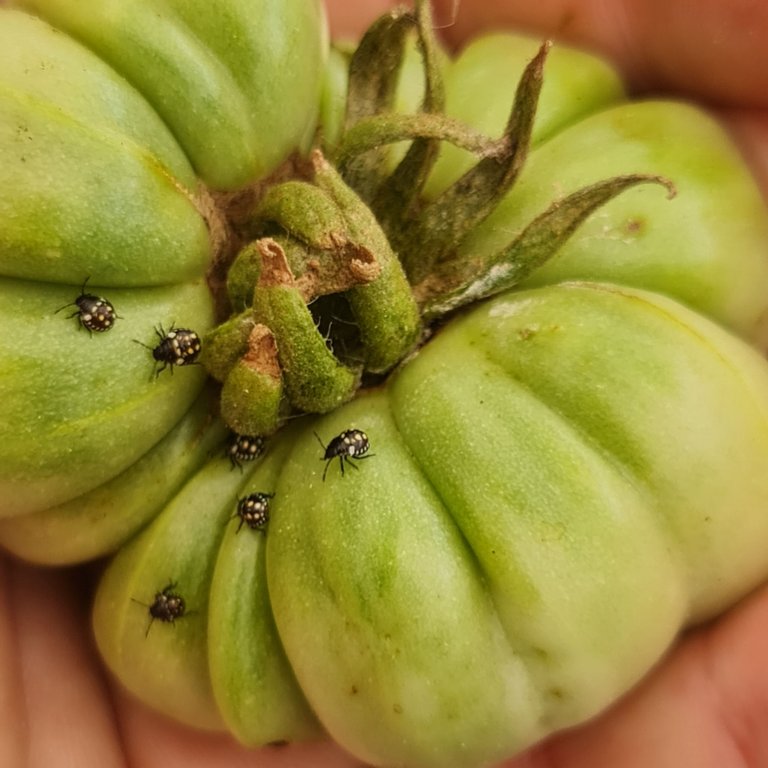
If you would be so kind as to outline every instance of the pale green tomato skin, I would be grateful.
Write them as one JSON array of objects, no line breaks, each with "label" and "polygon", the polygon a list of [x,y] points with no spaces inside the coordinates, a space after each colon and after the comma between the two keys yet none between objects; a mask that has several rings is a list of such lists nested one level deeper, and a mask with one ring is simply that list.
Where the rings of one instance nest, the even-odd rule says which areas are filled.
[{"label": "pale green tomato skin", "polygon": [[683,625],[710,617],[744,595],[768,575],[763,543],[768,532],[768,483],[762,470],[768,457],[768,369],[754,350],[678,304],[657,295],[608,285],[570,284],[507,296],[484,305],[444,331],[395,377],[388,389],[365,396],[313,426],[325,439],[349,427],[366,430],[373,455],[342,476],[332,465],[325,483],[311,434],[296,442],[278,481],[267,558],[270,595],[280,635],[303,692],[332,736],[355,755],[377,766],[475,766],[503,759],[551,731],[592,717],[638,680],[663,653]]},{"label": "pale green tomato skin", "polygon": [[[223,723],[214,699],[208,668],[206,634],[207,598],[217,551],[235,503],[240,477],[224,459],[208,464],[189,481],[152,525],[120,550],[120,555],[101,584],[94,607],[95,636],[100,652],[115,670],[129,669],[131,674],[121,678],[130,691],[141,694],[157,708],[195,727],[221,731]],[[185,599],[187,614],[171,625],[155,619],[150,629],[148,608],[155,595],[170,584]]]},{"label": "pale green tomato skin", "polygon": [[[214,459],[110,565],[96,595],[94,623],[98,646],[114,673],[144,702],[197,727],[228,728],[247,745],[317,734],[311,710],[330,735],[356,757],[376,766],[481,766],[506,758],[553,731],[584,721],[615,701],[659,660],[682,628],[723,611],[768,577],[763,543],[768,535],[768,479],[762,469],[768,459],[768,366],[753,348],[678,302],[649,292],[605,284],[575,282],[500,296],[449,324],[388,382],[320,420],[295,422],[272,440],[263,462],[238,474],[222,456]],[[147,613],[134,601],[173,579],[195,614],[171,627],[156,621],[145,640]],[[370,441],[370,452],[342,473],[338,460],[324,463],[322,443],[350,428],[364,429]],[[274,494],[267,534],[237,528],[236,499],[254,490]],[[269,700],[270,718],[255,716]]]},{"label": "pale green tomato skin", "polygon": [[221,449],[221,442],[227,432],[223,424],[211,416],[214,400],[211,392],[206,389],[179,422],[162,440],[117,476],[70,500],[33,513],[0,519],[0,544],[7,550],[28,561],[48,565],[68,565],[95,559],[112,553],[156,516],[176,494],[189,477]]},{"label": "pale green tomato skin", "polygon": [[[322,736],[323,731],[299,689],[279,638],[272,613],[266,576],[267,540],[268,530],[254,531],[241,522],[229,505],[230,518],[220,546],[210,587],[208,622],[209,671],[217,704],[229,731],[242,743],[253,746],[276,742],[305,740]],[[255,492],[272,493],[292,442],[285,436],[264,459],[245,472],[246,480],[241,484],[238,499]]]},{"label": "pale green tomato skin", "polygon": [[[222,451],[197,473],[164,510],[138,537],[121,549],[100,584],[95,600],[93,618],[96,643],[110,667],[132,692],[161,711],[198,728],[221,730],[225,724],[243,743],[258,744],[315,737],[322,732],[296,684],[278,638],[270,608],[265,575],[265,534],[240,526],[236,513],[238,499],[254,491],[270,493],[291,440],[284,439],[262,463],[244,467],[242,473],[232,467]],[[148,604],[170,581],[176,584],[175,591],[184,597],[189,614],[171,626],[155,620],[148,634]]]},{"label": "pale green tomato skin", "polygon": [[3,329],[3,342],[0,346],[0,400],[3,404],[3,418],[0,422],[0,517],[36,512],[69,501],[121,473],[163,438],[190,408],[206,380],[202,366],[190,365],[159,373],[151,348],[160,342],[155,328],[190,328],[202,336],[214,323],[211,294],[205,281],[146,289],[104,289],[90,284],[88,288],[112,302],[119,316],[109,331],[91,334],[80,326],[70,306],[80,293],[80,287],[0,279],[0,325]]},{"label": "pale green tomato skin", "polygon": [[319,125],[322,142],[324,147],[329,148],[335,147],[340,138],[343,126],[345,110],[347,88],[349,79],[348,74],[349,60],[351,53],[346,46],[335,44],[329,50],[328,57],[323,73],[323,84],[321,94],[319,117]]},{"label": "pale green tomato skin", "polygon": [[16,4],[35,12],[74,37],[83,41],[146,96],[159,115],[166,121],[206,185],[218,189],[234,189],[269,173],[311,135],[315,123],[327,42],[324,9],[319,0],[284,0],[277,2],[246,0],[172,0],[168,2],[109,0],[18,0]]},{"label": "pale green tomato skin", "polygon": [[165,125],[139,93],[89,51],[39,20],[16,11],[0,10],[0,185],[6,192],[0,200],[0,275],[81,285],[87,277],[95,285],[158,285],[192,280],[202,273],[210,258],[209,232],[196,203],[197,185],[192,168]]}]

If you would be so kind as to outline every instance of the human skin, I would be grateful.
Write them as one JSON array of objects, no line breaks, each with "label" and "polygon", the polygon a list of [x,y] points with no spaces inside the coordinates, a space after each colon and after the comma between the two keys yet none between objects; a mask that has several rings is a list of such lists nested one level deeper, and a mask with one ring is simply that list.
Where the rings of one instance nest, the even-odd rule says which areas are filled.
[{"label": "human skin", "polygon": [[[257,765],[261,768],[360,768],[360,763],[328,743],[247,751],[224,735],[197,733],[151,712],[122,691],[101,668],[89,631],[89,596],[98,565],[65,571],[39,569],[0,557],[0,765],[12,768],[107,768],[129,766],[140,768],[243,768]],[[635,94],[664,93],[693,97],[715,109],[733,130],[768,198],[768,4],[753,0],[541,0],[534,4],[502,0],[435,1],[435,16],[448,43],[457,45],[469,34],[503,23],[602,51],[618,63]],[[763,662],[768,640],[768,588],[761,589],[711,625],[689,631],[650,676],[607,713],[586,725],[555,737],[504,764],[504,768],[756,768],[768,765],[768,666]],[[354,34],[390,4],[381,0],[327,0],[332,26],[337,33]]]}]

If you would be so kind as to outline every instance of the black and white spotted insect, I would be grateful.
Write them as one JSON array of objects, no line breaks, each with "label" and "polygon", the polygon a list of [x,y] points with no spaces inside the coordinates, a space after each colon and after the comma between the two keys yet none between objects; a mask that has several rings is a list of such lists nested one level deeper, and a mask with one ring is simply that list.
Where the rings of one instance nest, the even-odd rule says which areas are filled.
[{"label": "black and white spotted insect", "polygon": [[242,498],[238,502],[237,510],[233,518],[238,517],[240,520],[236,533],[238,534],[244,523],[254,530],[264,530],[269,522],[269,500],[275,496],[270,493],[256,492]]},{"label": "black and white spotted insect", "polygon": [[253,461],[263,453],[265,444],[264,438],[257,436],[244,435],[233,433],[227,447],[227,454],[230,459],[233,468],[238,467],[242,470],[242,466],[241,462],[248,462]]},{"label": "black and white spotted insect", "polygon": [[167,623],[173,624],[176,620],[184,617],[187,613],[185,601],[182,596],[174,591],[177,585],[172,581],[160,591],[156,593],[152,604],[146,604],[134,599],[134,601],[146,607],[150,616],[150,620],[145,633],[145,637],[148,635],[154,621],[157,620]]},{"label": "black and white spotted insect", "polygon": [[151,350],[156,364],[155,377],[159,376],[166,368],[170,368],[172,373],[174,367],[180,367],[196,363],[202,346],[201,339],[195,331],[188,329],[176,328],[172,325],[167,333],[161,325],[155,328],[159,341],[154,347],[150,347],[138,341],[136,342]]},{"label": "black and white spotted insect", "polygon": [[114,326],[115,320],[119,318],[111,302],[104,298],[85,291],[88,280],[83,283],[79,296],[75,300],[59,308],[56,313],[60,312],[68,307],[77,307],[76,311],[66,317],[69,319],[77,317],[79,326],[89,331],[90,334],[106,332]]},{"label": "black and white spotted insect", "polygon": [[339,459],[341,474],[344,476],[345,464],[348,464],[354,468],[358,468],[353,460],[371,457],[375,454],[369,454],[370,444],[366,433],[358,429],[349,429],[344,431],[330,441],[326,447],[319,436],[315,433],[316,438],[324,450],[324,454],[322,458],[326,463],[321,480],[325,481],[329,465],[335,458]]}]

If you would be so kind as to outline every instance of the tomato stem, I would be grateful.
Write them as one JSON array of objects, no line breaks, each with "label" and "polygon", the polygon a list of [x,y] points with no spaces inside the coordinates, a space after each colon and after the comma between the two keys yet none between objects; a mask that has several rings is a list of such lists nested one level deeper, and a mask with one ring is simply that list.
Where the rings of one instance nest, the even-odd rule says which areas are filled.
[{"label": "tomato stem", "polygon": [[[325,413],[354,396],[364,377],[384,375],[414,350],[424,335],[424,325],[467,304],[515,286],[555,255],[577,227],[595,210],[630,187],[650,181],[672,187],[665,179],[636,173],[595,183],[552,203],[506,247],[486,257],[466,253],[467,237],[494,211],[516,181],[527,158],[550,44],[545,41],[522,74],[503,135],[495,140],[446,116],[440,52],[427,0],[418,0],[414,14],[399,11],[386,14],[366,33],[350,60],[346,110],[341,133],[332,149],[339,170],[317,149],[291,163],[291,176],[282,176],[251,201],[245,233],[254,240],[239,252],[227,275],[227,291],[235,316],[206,338],[204,363],[223,384],[222,411],[230,426],[253,435],[274,430],[289,409]],[[424,199],[425,184],[444,141],[469,150],[479,156],[474,166],[435,199]],[[425,97],[417,114],[397,113],[396,100],[400,72],[410,37],[415,33],[423,65]],[[386,150],[389,143],[409,141],[407,152],[394,169]]]},{"label": "tomato stem", "polygon": [[382,373],[390,369],[412,350],[421,335],[421,321],[417,305],[404,271],[374,215],[318,151],[313,154],[316,171],[316,180],[319,186],[329,192],[343,210],[352,236],[375,255],[382,272],[376,280],[352,287],[345,295],[348,301],[358,327],[364,354],[365,369],[375,373]]}]

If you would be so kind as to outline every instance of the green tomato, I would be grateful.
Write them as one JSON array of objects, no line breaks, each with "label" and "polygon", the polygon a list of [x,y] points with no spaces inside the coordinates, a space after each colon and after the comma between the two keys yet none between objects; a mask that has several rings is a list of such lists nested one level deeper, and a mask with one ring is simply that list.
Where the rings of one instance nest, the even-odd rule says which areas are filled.
[{"label": "green tomato", "polygon": [[200,210],[198,183],[189,161],[162,120],[137,90],[88,50],[41,21],[17,11],[3,10],[0,19],[2,76],[0,136],[3,160],[0,181],[12,194],[3,195],[0,223],[0,267],[3,277],[80,286],[87,277],[93,287],[161,285],[197,279],[205,272],[210,256],[209,234]]},{"label": "green tomato", "polygon": [[[275,438],[264,460],[238,477],[218,458],[188,482],[165,511],[115,558],[98,590],[93,623],[101,653],[126,686],[150,705],[198,727],[228,729],[246,745],[310,738],[322,728],[357,757],[374,765],[474,766],[505,758],[552,731],[583,721],[609,705],[657,662],[683,627],[713,617],[768,577],[763,548],[768,487],[760,470],[768,454],[768,368],[754,349],[669,295],[711,315],[754,342],[761,342],[768,233],[758,191],[723,132],[703,113],[679,103],[623,103],[615,76],[603,63],[568,50],[557,53],[545,87],[529,164],[518,187],[462,247],[496,250],[552,198],[599,177],[633,169],[667,174],[679,187],[674,202],[650,187],[614,201],[585,225],[606,230],[595,258],[579,238],[528,282],[553,284],[498,297],[448,325],[385,384],[317,422],[294,424]],[[467,97],[477,68],[509,67],[493,84],[512,82],[532,50],[532,42],[508,35],[478,41],[445,70],[449,109],[465,103],[477,126],[492,131],[504,113],[491,98],[488,115]],[[146,606],[171,576],[191,610],[168,633],[162,622],[146,634]],[[371,445],[358,459],[322,461],[329,442],[350,428],[364,430]],[[253,492],[273,495],[266,535],[238,521],[238,501]],[[460,150],[444,149],[427,190],[434,196],[467,169]],[[334,59],[325,99],[328,134],[338,134],[339,60]],[[713,216],[724,190],[741,203],[732,223]],[[637,129],[631,141],[617,126],[628,123]],[[610,282],[567,282],[575,277],[602,277]],[[487,44],[495,56],[476,56]]]},{"label": "green tomato", "polygon": [[205,0],[176,0],[172,2],[105,0],[16,0],[17,5],[34,11],[91,48],[140,91],[171,130],[190,159],[198,175],[210,187],[223,190],[239,187],[271,172],[294,148],[308,140],[314,128],[326,43],[323,9],[318,0],[289,0],[281,3],[240,0],[212,3]]},{"label": "green tomato", "polygon": [[374,456],[342,475],[334,469],[322,483],[317,447],[309,434],[295,446],[274,489],[274,523],[269,532],[267,561],[271,602],[284,646],[303,690],[331,734],[361,758],[375,765],[477,765],[503,758],[546,733],[590,717],[634,683],[660,657],[682,625],[711,617],[767,578],[768,570],[764,549],[768,484],[760,470],[768,456],[768,377],[763,359],[709,322],[660,296],[606,285],[574,283],[501,297],[451,326],[394,378],[386,392],[377,392],[312,427],[323,436],[354,426],[367,431]]},{"label": "green tomato", "polygon": [[[102,535],[88,539],[74,530],[60,558],[78,560],[103,553],[130,535],[175,489],[164,481],[167,461],[184,454],[190,472],[208,455],[190,446],[176,447],[171,433],[191,435],[181,424],[200,426],[198,401],[206,378],[201,365],[174,365],[156,357],[163,338],[174,329],[190,329],[201,337],[214,325],[214,301],[206,277],[221,243],[222,221],[208,187],[233,188],[269,172],[304,140],[315,121],[326,34],[319,3],[299,1],[259,4],[254,24],[249,3],[217,3],[215,18],[208,4],[181,3],[172,15],[166,4],[28,3],[59,28],[20,10],[0,9],[0,183],[6,192],[0,202],[0,369],[0,398],[5,404],[0,429],[0,518],[32,513],[47,514],[49,533],[75,509],[102,521]],[[125,517],[109,520],[103,510],[105,487],[141,487],[158,489]],[[110,329],[98,333],[84,326],[79,301],[84,295],[104,298],[117,314]],[[301,66],[285,66],[295,55],[294,44],[302,51]],[[20,526],[41,524],[34,516]],[[278,119],[280,141],[272,139]],[[84,41],[61,33],[62,26]]]},{"label": "green tomato", "polygon": [[[761,470],[768,458],[768,366],[751,347],[693,311],[657,294],[605,284],[575,282],[500,296],[451,324],[382,387],[310,424],[299,422],[275,438],[264,461],[241,475],[217,458],[192,479],[156,520],[116,556],[99,588],[93,617],[97,641],[107,662],[126,686],[154,706],[196,727],[228,728],[248,745],[314,735],[318,721],[339,743],[372,765],[475,766],[501,759],[557,728],[580,722],[598,712],[630,687],[659,659],[684,625],[705,620],[733,603],[768,576],[763,543],[768,532],[768,480]],[[356,460],[326,465],[315,435],[327,442],[347,429],[364,430],[371,450]],[[147,605],[171,578],[190,611],[171,628],[156,620],[148,633]],[[242,527],[237,519],[237,500],[252,492],[272,493],[267,533]]]},{"label": "green tomato", "polygon": [[[324,31],[314,2],[262,3],[252,22],[242,2],[138,4],[30,0],[27,4],[73,37],[17,11],[0,13],[0,182],[16,193],[0,203],[1,396],[8,416],[0,427],[0,540],[9,550],[40,563],[74,562],[120,548],[100,583],[92,616],[98,648],[118,679],[147,704],[195,727],[228,730],[248,746],[328,735],[374,766],[479,766],[505,757],[553,731],[590,718],[626,691],[661,657],[683,627],[718,614],[768,577],[765,553],[768,443],[768,367],[756,347],[765,343],[768,224],[760,194],[722,130],[700,110],[672,102],[629,103],[608,65],[578,51],[555,49],[523,176],[494,213],[455,248],[462,253],[496,253],[553,200],[608,174],[643,172],[669,176],[679,193],[671,202],[653,186],[632,189],[591,216],[571,241],[520,289],[486,301],[449,322],[386,381],[321,419],[295,419],[272,439],[262,460],[233,468],[201,368],[177,365],[155,377],[156,328],[212,328],[214,309],[206,278],[218,225],[215,189],[234,189],[270,171],[308,136],[319,104]],[[515,80],[535,47],[528,39],[505,35],[481,39],[443,67],[449,113],[491,133],[500,131]],[[108,333],[87,333],[74,315],[81,290],[113,301],[118,316]],[[429,201],[468,168],[462,150],[443,149],[425,189]],[[345,80],[334,57],[323,97],[331,135],[341,130],[333,93]],[[255,493],[270,510],[267,528],[252,529],[240,506]],[[336,450],[348,429],[365,432],[350,455]],[[357,235],[367,220],[342,218],[348,234]],[[402,83],[400,105],[414,101],[413,83]],[[286,65],[302,39],[300,67]]]}]

